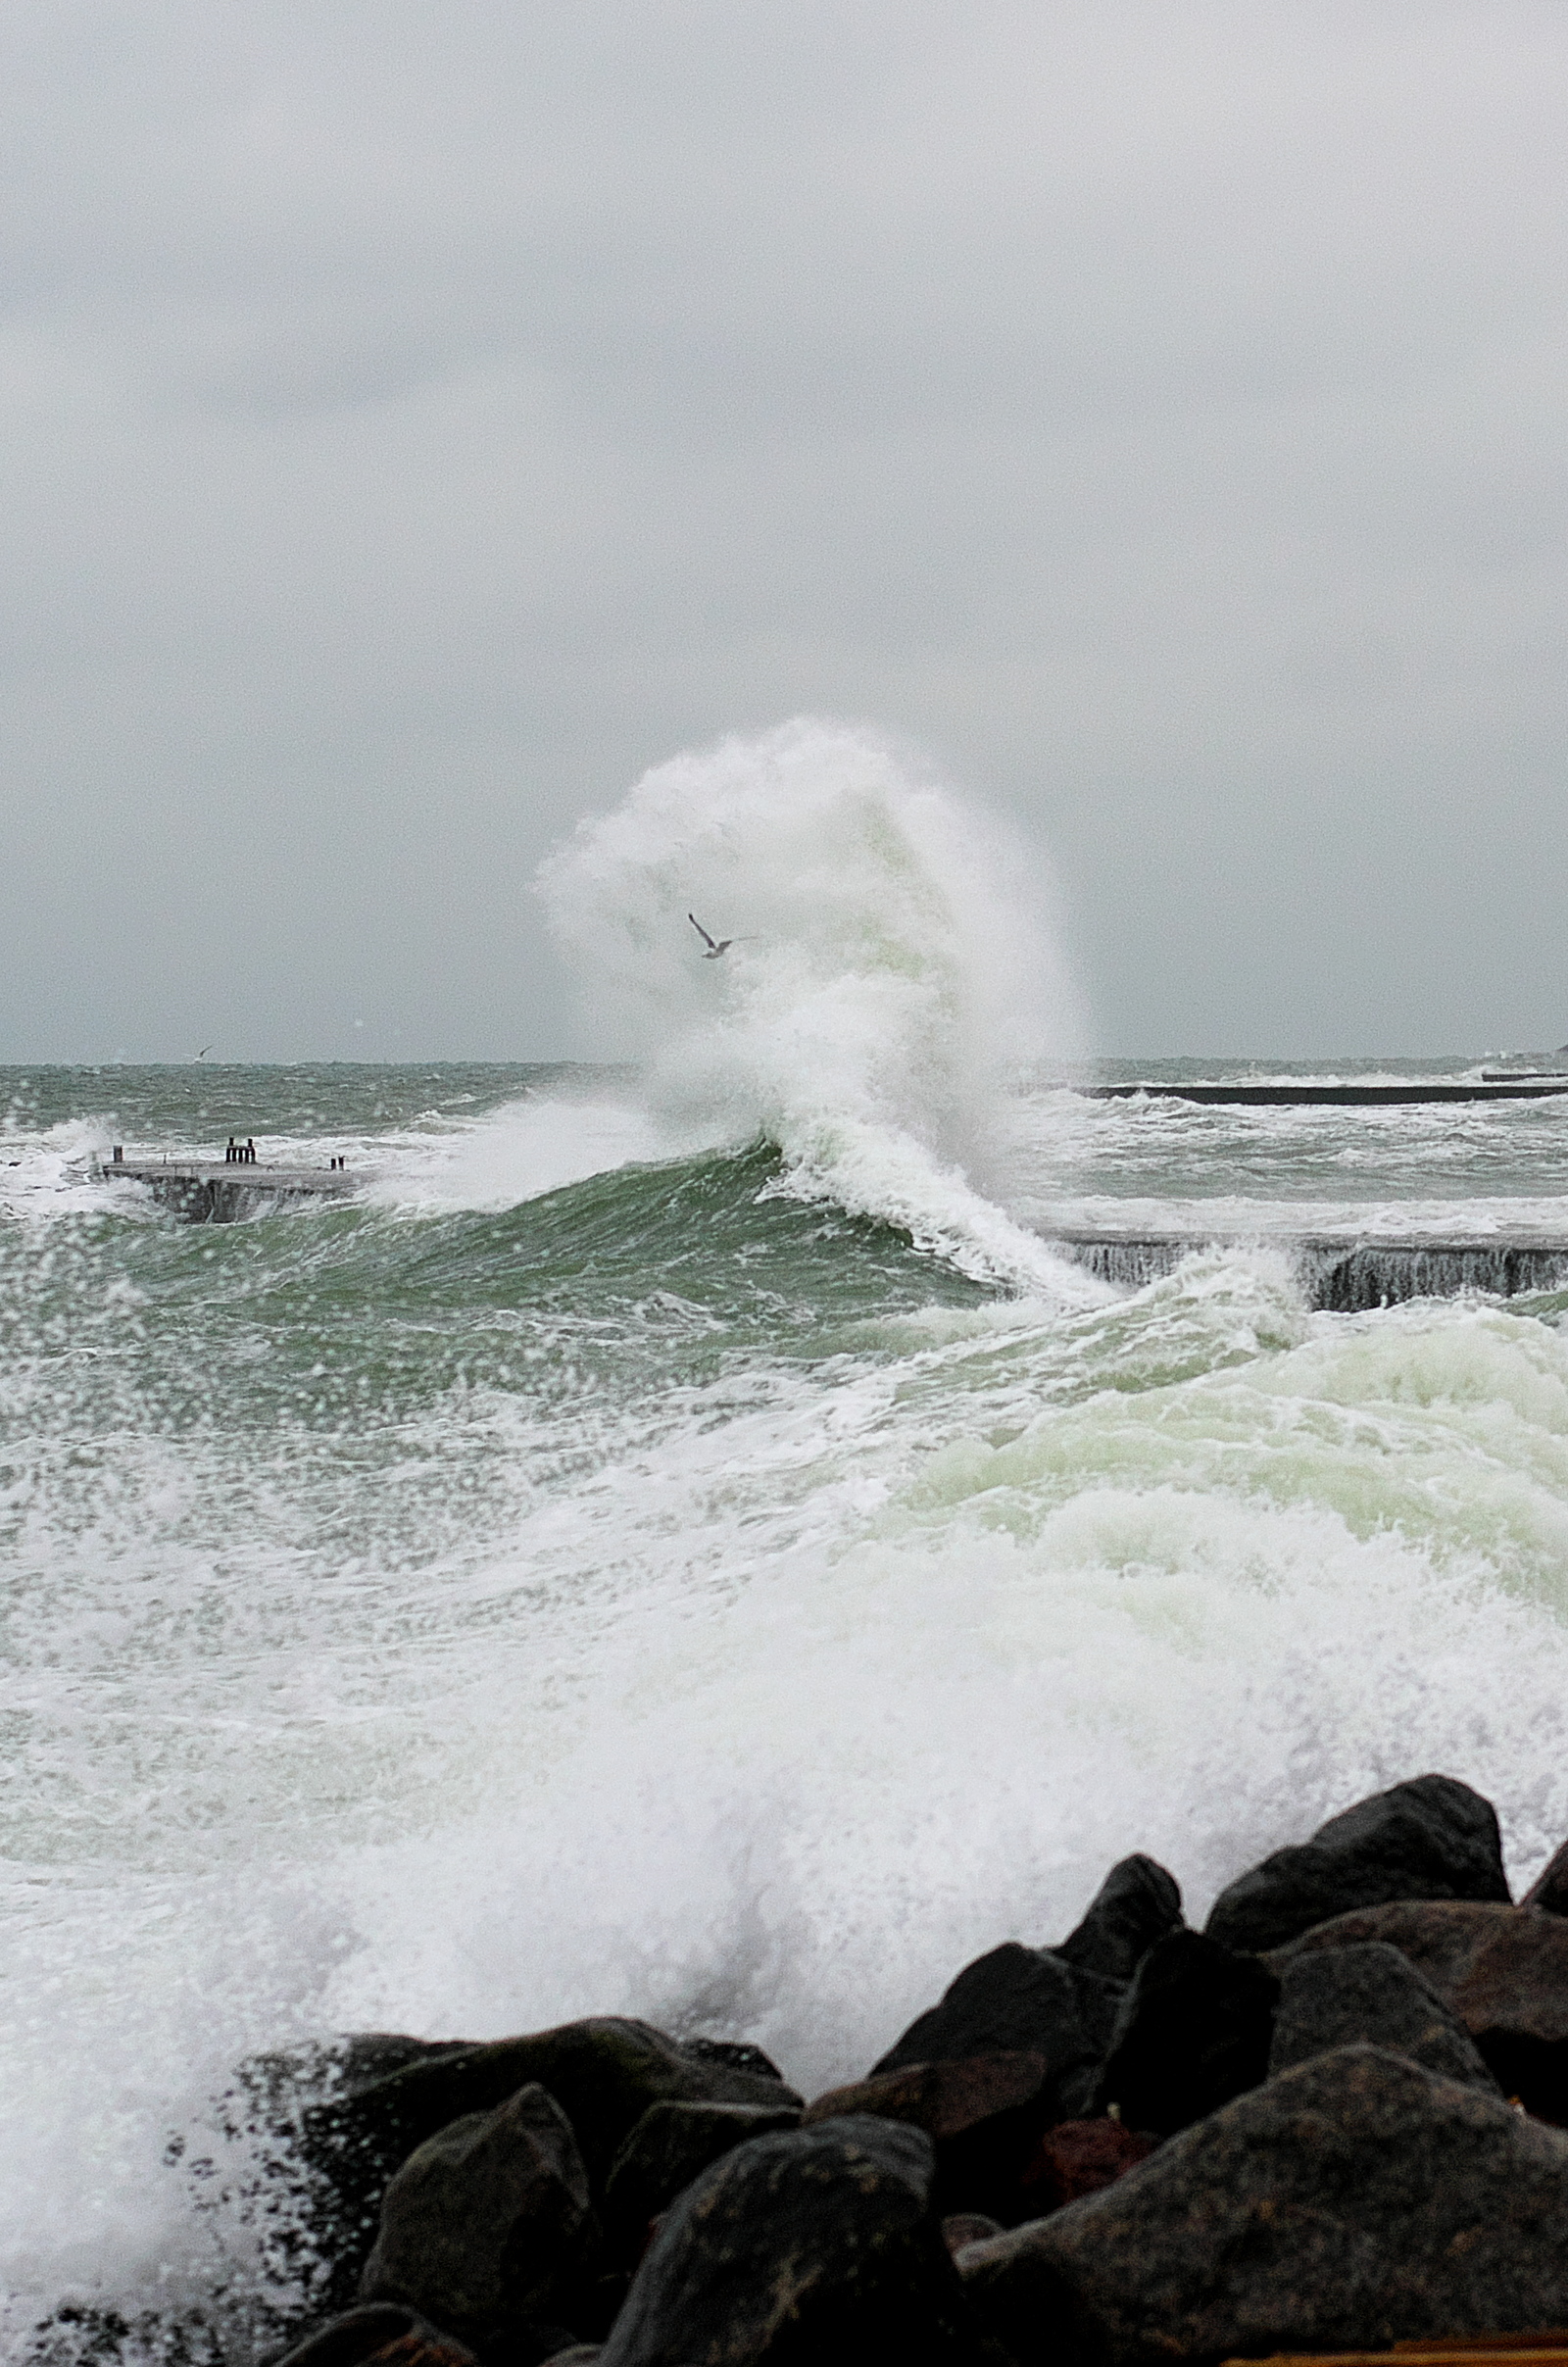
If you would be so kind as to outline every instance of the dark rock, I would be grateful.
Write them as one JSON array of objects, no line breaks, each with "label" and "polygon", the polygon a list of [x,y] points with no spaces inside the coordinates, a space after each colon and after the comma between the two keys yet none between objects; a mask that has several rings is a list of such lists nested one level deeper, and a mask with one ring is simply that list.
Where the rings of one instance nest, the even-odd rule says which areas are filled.
[{"label": "dark rock", "polygon": [[1021,2174],[1022,2216],[1035,2219],[1104,2189],[1154,2152],[1159,2139],[1106,2118],[1062,2123],[1045,2133]]},{"label": "dark rock", "polygon": [[958,2212],[944,2217],[941,2222],[941,2235],[950,2254],[956,2254],[971,2243],[985,2241],[1004,2232],[1002,2224],[985,2214],[976,2212]]},{"label": "dark rock", "polygon": [[1037,2102],[1042,2097],[1050,2069],[1043,2055],[1018,2050],[908,2065],[822,2094],[806,2107],[804,2126],[867,2112],[923,2128],[936,2144],[960,2136],[975,2127]]},{"label": "dark rock", "polygon": [[602,2355],[602,2345],[595,2343],[573,2345],[567,2349],[556,2353],[545,2363],[545,2367],[591,2367]]},{"label": "dark rock", "polygon": [[1137,1853],[1118,1862],[1107,1875],[1081,1921],[1068,1939],[1050,1951],[1068,1963],[1124,1984],[1131,1980],[1143,1955],[1155,1941],[1182,1925],[1182,1897],[1176,1880],[1152,1858]]},{"label": "dark rock", "polygon": [[782,2074],[762,2049],[749,2043],[697,2038],[681,2042],[681,2051],[701,2062],[710,2062],[749,2072],[784,2084]]},{"label": "dark rock", "polygon": [[1358,2046],[1316,2057],[1245,2096],[1180,2136],[1106,2192],[962,2253],[962,2280],[983,2324],[1027,2367],[1074,2355],[1120,2367],[1252,2354],[1382,2347],[1401,2339],[1545,2328],[1568,2321],[1568,2139],[1469,2087],[1438,2079],[1404,2057]]},{"label": "dark rock", "polygon": [[1505,2095],[1518,2096],[1531,2113],[1558,2123],[1568,2122],[1568,1921],[1554,1914],[1520,1909],[1511,1923],[1500,1925],[1453,1991],[1452,2007],[1474,2040]]},{"label": "dark rock", "polygon": [[403,2336],[372,2354],[368,2367],[469,2367],[474,2355],[460,2343],[432,2329],[424,2328]]},{"label": "dark rock", "polygon": [[1498,2095],[1497,2085],[1472,2039],[1434,1988],[1400,1951],[1384,1942],[1305,1952],[1288,1964],[1283,1974],[1268,2068],[1272,2075],[1346,2045],[1364,2043],[1405,2055],[1436,2074]]},{"label": "dark rock", "polygon": [[1480,1795],[1456,1779],[1428,1773],[1362,1801],[1326,1822],[1307,1842],[1278,1850],[1221,1892],[1205,1924],[1206,1933],[1232,1948],[1259,1952],[1278,1948],[1317,1924],[1354,1909],[1403,1899],[1509,1902],[1495,1812]]},{"label": "dark rock", "polygon": [[342,2089],[352,2093],[413,2065],[471,2050],[477,2042],[464,2040],[442,2041],[423,2041],[400,2034],[380,2033],[357,2033],[343,2040],[339,2052]]},{"label": "dark rock", "polygon": [[1370,1943],[1385,1943],[1397,1948],[1450,2006],[1459,1984],[1496,1934],[1512,1925],[1521,1910],[1499,1904],[1441,1901],[1409,1901],[1348,1912],[1309,1930],[1293,1943],[1269,1954],[1266,1961],[1277,1974],[1300,1954]]},{"label": "dark rock", "polygon": [[[444,2340],[411,2308],[387,2301],[361,2305],[336,2316],[305,2337],[275,2363],[275,2367],[356,2367],[410,2334],[433,2341]],[[456,2360],[470,2360],[472,2355],[460,2345],[451,2344]]]},{"label": "dark rock", "polygon": [[[630,2263],[611,2267],[592,2280],[583,2282],[570,2295],[568,2312],[571,2322],[573,2340],[577,2342],[602,2342],[607,2336],[625,2298],[631,2279]],[[510,2355],[494,2361],[494,2367],[511,2367]],[[492,2367],[489,2354],[480,2367]],[[564,2346],[566,2341],[564,2334],[560,2339]]]},{"label": "dark rock", "polygon": [[767,2106],[662,2101],[642,2115],[617,2152],[605,2187],[604,2216],[608,2240],[616,2254],[634,2262],[642,2252],[650,2221],[665,2210],[682,2190],[723,2153],[753,2138],[800,2125],[801,2109],[794,2104]]},{"label": "dark rock", "polygon": [[424,2141],[461,2116],[495,2109],[519,2088],[536,2082],[550,2091],[570,2119],[592,2182],[600,2185],[615,2152],[641,2114],[658,2100],[672,2099],[776,2104],[803,2100],[771,2077],[695,2056],[645,2023],[614,2017],[599,2017],[414,2062],[366,2086],[333,2096],[301,2115],[296,2148],[314,2186],[308,2222],[317,2250],[334,2265],[322,2295],[328,2306],[351,2299],[374,2236],[380,2195],[393,2171]]},{"label": "dark rock", "polygon": [[569,2122],[550,2093],[532,2083],[491,2113],[467,2115],[450,2124],[417,2147],[393,2177],[384,2194],[379,2234],[363,2276],[364,2299],[400,2301],[473,2343],[555,2314],[555,2305],[587,2269],[599,2239],[585,2170]]},{"label": "dark rock", "polygon": [[585,2342],[575,2330],[545,2324],[531,2324],[522,2328],[512,2330],[484,2348],[479,2357],[478,2367],[547,2367],[550,2361],[581,2351],[596,2357],[599,2344]]},{"label": "dark rock", "polygon": [[1336,1946],[1374,1939],[1387,1941],[1420,1971],[1469,2034],[1505,2095],[1518,2096],[1533,2115],[1568,2123],[1568,1919],[1532,1908],[1434,1903],[1395,1906],[1345,1916],[1312,1932],[1271,1960],[1284,1970],[1289,1962]]},{"label": "dark rock", "polygon": [[1108,2112],[1114,2104],[1125,2127],[1166,2135],[1207,2115],[1267,2076],[1273,2010],[1279,1992],[1279,1981],[1254,1958],[1236,1954],[1206,1935],[1185,1930],[1167,1935],[1147,1952],[1130,1988],[1099,2081],[1098,2109]]},{"label": "dark rock", "polygon": [[937,2151],[933,2206],[940,2215],[977,2210],[1009,2225],[1021,2215],[1018,2178],[1053,2109],[1054,2091],[1046,2059],[1035,2052],[1007,2052],[906,2066],[820,2096],[807,2108],[806,2127],[866,2112],[925,2130]]},{"label": "dark rock", "polygon": [[931,2208],[935,2153],[923,2131],[862,2115],[754,2141],[723,2157],[678,2199],[644,2261],[603,2352],[603,2367],[751,2367],[752,2362],[839,2367],[873,2358],[918,2367],[976,2358],[959,2282]]},{"label": "dark rock", "polygon": [[1555,1852],[1520,1902],[1521,1905],[1568,1918],[1568,1842]]},{"label": "dark rock", "polygon": [[1007,1942],[970,1964],[955,1980],[937,2005],[920,2015],[872,2069],[877,2075],[909,2065],[1004,2052],[1030,2051],[1046,2057],[1054,2086],[1051,2117],[1066,2117],[1082,2106],[1093,2087],[1096,2069],[1110,2040],[1123,1992],[1121,1986],[1090,1970],[1063,1962],[1059,1955]]},{"label": "dark rock", "polygon": [[230,2135],[284,2131],[315,2103],[353,2095],[388,2076],[417,2063],[471,2050],[473,2041],[425,2041],[400,2034],[361,2032],[333,2042],[265,2051],[248,2057],[235,2068],[234,2085],[216,2100]]}]

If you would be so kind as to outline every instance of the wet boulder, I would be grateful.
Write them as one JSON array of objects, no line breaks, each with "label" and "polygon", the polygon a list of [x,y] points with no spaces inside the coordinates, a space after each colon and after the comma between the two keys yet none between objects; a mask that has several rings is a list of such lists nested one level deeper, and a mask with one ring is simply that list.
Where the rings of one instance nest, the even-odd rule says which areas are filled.
[{"label": "wet boulder", "polygon": [[1269,2065],[1271,2075],[1347,2045],[1365,2043],[1405,2055],[1436,2074],[1499,2095],[1497,2084],[1466,2029],[1434,1988],[1405,1956],[1386,1942],[1365,1944],[1305,1952],[1288,1964],[1282,1976]]},{"label": "wet boulder", "polygon": [[[447,2336],[427,2327],[420,2327],[397,2339],[371,2355],[365,2367],[469,2367],[473,2354]],[[525,2354],[516,2360],[516,2367],[531,2367]]]},{"label": "wet boulder", "polygon": [[634,2126],[614,2158],[604,2191],[603,2218],[612,2251],[632,2263],[642,2252],[650,2224],[698,2176],[724,2153],[752,2138],[798,2126],[802,2118],[800,2106],[693,2102],[665,2100],[651,2106]]},{"label": "wet boulder", "polygon": [[920,2015],[873,2067],[873,2076],[915,2064],[1008,2052],[1033,2052],[1045,2057],[1053,2081],[1052,2117],[1067,2117],[1084,2105],[1109,2040],[1123,1993],[1122,1986],[1091,1970],[1063,1962],[1058,1954],[1008,1941],[961,1970],[937,2004]]},{"label": "wet boulder", "polygon": [[1457,1987],[1497,1932],[1510,1926],[1521,1910],[1505,1905],[1447,1901],[1412,1901],[1354,1911],[1313,1928],[1263,1959],[1277,1974],[1302,1954],[1379,1942],[1396,1948],[1450,2006]]},{"label": "wet boulder", "polygon": [[1070,1938],[1049,1951],[1069,1964],[1123,1984],[1131,1980],[1146,1950],[1166,1934],[1183,1926],[1181,1892],[1174,1878],[1152,1858],[1137,1853],[1118,1862],[1108,1874]]},{"label": "wet boulder", "polygon": [[1519,1903],[1523,1906],[1568,1918],[1568,1843],[1564,1843],[1553,1855]]},{"label": "wet boulder", "polygon": [[597,2016],[539,2033],[425,2056],[362,2086],[350,2087],[301,2115],[297,2152],[312,2185],[309,2219],[317,2249],[334,2264],[324,2297],[341,2305],[351,2298],[374,2237],[381,2193],[392,2174],[417,2146],[458,2118],[495,2109],[521,2087],[538,2083],[554,2096],[569,2118],[592,2184],[600,2186],[630,2128],[655,2101],[672,2099],[800,2106],[802,2099],[770,2075],[691,2051],[642,2021]]},{"label": "wet boulder", "polygon": [[1119,2367],[1274,2353],[1382,2347],[1402,2339],[1525,2330],[1568,2322],[1568,2138],[1469,2086],[1440,2079],[1404,2057],[1358,2046],[1315,2057],[1243,2096],[1180,2136],[1105,2192],[961,2253],[959,2267],[978,2317],[1024,2367],[1077,2355]]},{"label": "wet boulder", "polygon": [[591,2269],[600,2240],[586,2171],[568,2120],[553,2096],[536,2083],[521,2089],[494,2111],[464,2116],[441,2129],[411,2153],[385,2189],[377,2238],[362,2278],[363,2300],[401,2303],[474,2345],[516,2335],[533,2323],[556,2320]]},{"label": "wet boulder", "polygon": [[376,2032],[353,2034],[340,2042],[341,2087],[351,2093],[411,2067],[470,2050],[478,2043],[470,2040],[423,2041],[402,2034]]},{"label": "wet boulder", "polygon": [[1499,1926],[1452,1992],[1452,2005],[1505,2094],[1518,2096],[1530,2112],[1558,2123],[1568,2123],[1568,1918],[1533,1910],[1520,1910],[1510,1922]]},{"label": "wet boulder", "polygon": [[448,2354],[444,2367],[469,2367],[474,2355],[466,2347],[429,2326],[414,2309],[396,2303],[378,2302],[360,2305],[336,2316],[308,2334],[275,2363],[275,2367],[358,2367],[411,2337],[425,2344],[440,2344]]},{"label": "wet boulder", "polygon": [[1022,2214],[1020,2181],[1023,2168],[1053,2111],[1054,2087],[1044,2055],[1016,2051],[908,2065],[822,2095],[808,2106],[804,2124],[808,2128],[865,2113],[922,2129],[936,2147],[934,2206],[940,2215],[979,2211],[1008,2225]]},{"label": "wet boulder", "polygon": [[1279,1948],[1314,1926],[1355,1909],[1403,1899],[1509,1902],[1496,1816],[1490,1803],[1461,1781],[1430,1773],[1369,1798],[1327,1821],[1308,1841],[1277,1850],[1219,1894],[1204,1928],[1209,1935],[1233,1949],[1262,1952]]},{"label": "wet boulder", "polygon": [[[245,2174],[246,2211],[272,2234],[262,2237],[269,2253],[276,2249],[296,2296],[288,2317],[298,2323],[323,2322],[348,2312],[371,2239],[384,2172],[369,2181],[356,2181],[353,2164],[342,2164],[352,2194],[340,2192],[337,2161],[322,2157],[317,2139],[323,2122],[353,2107],[354,2099],[390,2075],[471,2051],[470,2042],[428,2042],[401,2034],[375,2032],[256,2053],[235,2066],[230,2085],[213,2098],[213,2119],[231,2144],[242,2143],[252,2169]],[[177,2142],[171,2158],[183,2154],[183,2142]]]},{"label": "wet boulder", "polygon": [[950,2254],[956,2254],[971,2243],[988,2240],[1004,2232],[1001,2223],[982,2213],[962,2212],[945,2216],[941,2222],[941,2235]]},{"label": "wet boulder", "polygon": [[1266,2079],[1279,1982],[1256,1958],[1237,1954],[1205,1935],[1184,1930],[1169,1934],[1147,1952],[1128,1991],[1099,2081],[1096,2109],[1104,2114],[1114,2109],[1127,2127],[1166,2136],[1191,2124]]},{"label": "wet boulder", "polygon": [[934,2149],[924,2132],[884,2119],[858,2115],[754,2141],[725,2155],[678,2198],[646,2255],[601,2355],[604,2367],[750,2367],[775,2361],[779,2367],[846,2367],[871,2358],[897,2359],[903,2367],[973,2367],[978,2354],[959,2281],[933,2210]]},{"label": "wet boulder", "polygon": [[1059,2124],[1043,2134],[1020,2178],[1020,2216],[1027,2219],[1039,2218],[1106,2188],[1151,2156],[1160,2142],[1158,2138],[1105,2117]]},{"label": "wet boulder", "polygon": [[761,2048],[750,2043],[699,2037],[679,2041],[679,2050],[692,2059],[740,2070],[785,2085],[783,2074]]},{"label": "wet boulder", "polygon": [[1505,2095],[1519,2097],[1532,2114],[1568,2123],[1568,1919],[1535,1909],[1436,1902],[1392,1906],[1341,1918],[1310,1933],[1269,1960],[1283,1972],[1289,1962],[1350,1943],[1380,1940],[1396,1948],[1422,1974],[1466,2030]]}]

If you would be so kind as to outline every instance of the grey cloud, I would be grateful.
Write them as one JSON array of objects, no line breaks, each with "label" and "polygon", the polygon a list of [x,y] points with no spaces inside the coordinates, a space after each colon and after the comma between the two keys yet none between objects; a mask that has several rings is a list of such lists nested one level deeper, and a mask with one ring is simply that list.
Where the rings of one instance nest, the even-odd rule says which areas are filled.
[{"label": "grey cloud", "polygon": [[[523,885],[550,839],[676,746],[806,709],[870,717],[919,738],[958,779],[1034,819],[1055,846],[1104,1043],[1119,1048],[1383,1048],[1561,1041],[1568,1013],[1549,878],[1563,858],[1563,284],[1568,205],[1558,116],[1568,26],[1551,6],[978,5],[529,7],[320,1],[251,9],[18,4],[0,33],[9,131],[1,173],[0,399],[5,418],[0,719],[12,791],[0,899],[11,1056],[181,1049],[188,966],[211,976],[236,1052],[549,1053],[564,1010]],[[105,966],[98,949],[133,935],[182,952]]]}]

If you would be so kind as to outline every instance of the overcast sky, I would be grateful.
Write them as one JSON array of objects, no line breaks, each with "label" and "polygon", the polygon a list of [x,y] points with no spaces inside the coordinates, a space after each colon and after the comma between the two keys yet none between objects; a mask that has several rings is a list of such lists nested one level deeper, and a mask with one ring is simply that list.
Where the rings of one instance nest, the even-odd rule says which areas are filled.
[{"label": "overcast sky", "polygon": [[918,743],[947,778],[1027,820],[1053,852],[1086,1001],[1104,1051],[1293,1053],[1554,1046],[1568,1037],[1565,550],[1568,510],[1568,7],[1542,5],[805,0],[11,0],[0,19],[4,643],[0,679],[0,1059],[365,1057],[545,1058],[567,1048],[565,992],[527,883],[546,847],[679,748],[808,712],[873,722]]}]

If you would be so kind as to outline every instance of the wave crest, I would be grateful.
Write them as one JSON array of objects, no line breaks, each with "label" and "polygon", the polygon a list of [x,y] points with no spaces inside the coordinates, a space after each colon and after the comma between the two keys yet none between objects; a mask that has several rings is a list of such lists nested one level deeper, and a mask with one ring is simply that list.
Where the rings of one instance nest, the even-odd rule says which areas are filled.
[{"label": "wave crest", "polygon": [[[690,1142],[774,1141],[785,1162],[776,1188],[891,1221],[975,1276],[1083,1300],[1086,1283],[987,1198],[999,1082],[1009,1067],[1080,1049],[1078,1006],[1049,919],[1049,879],[1043,859],[996,818],[919,774],[888,742],[864,730],[800,718],[769,733],[680,756],[645,774],[612,814],[587,822],[541,866],[536,882],[560,945],[582,972],[597,1054],[640,1059],[661,1119]],[[687,915],[692,913],[731,948],[710,961]]]}]

